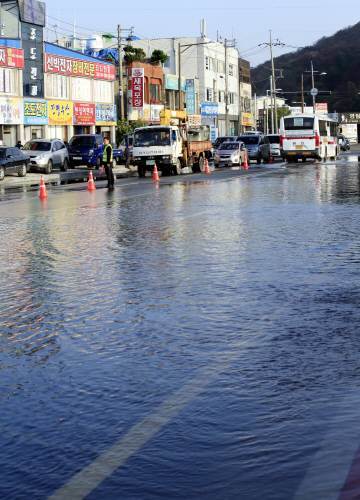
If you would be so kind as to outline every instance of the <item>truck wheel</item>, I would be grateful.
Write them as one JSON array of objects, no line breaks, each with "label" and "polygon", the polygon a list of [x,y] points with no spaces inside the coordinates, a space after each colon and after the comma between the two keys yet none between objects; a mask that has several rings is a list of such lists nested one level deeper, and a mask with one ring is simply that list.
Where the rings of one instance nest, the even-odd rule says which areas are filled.
[{"label": "truck wheel", "polygon": [[141,166],[138,166],[138,174],[139,178],[145,178],[146,174],[146,170],[145,167]]},{"label": "truck wheel", "polygon": [[203,157],[202,156],[199,158],[198,169],[199,167],[199,172],[203,172],[204,170],[204,166],[205,162]]},{"label": "truck wheel", "polygon": [[174,175],[181,175],[182,173],[181,163],[179,159],[178,159],[175,166],[173,168]]}]

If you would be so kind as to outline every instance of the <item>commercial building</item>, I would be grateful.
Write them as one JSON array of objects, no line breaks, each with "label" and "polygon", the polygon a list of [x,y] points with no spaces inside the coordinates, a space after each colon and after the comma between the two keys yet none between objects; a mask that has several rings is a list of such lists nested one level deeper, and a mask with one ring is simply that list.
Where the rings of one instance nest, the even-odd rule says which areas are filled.
[{"label": "commercial building", "polygon": [[49,43],[44,42],[45,12],[45,3],[34,0],[0,1],[1,30],[0,35],[0,139],[4,145],[13,145],[18,141],[24,142],[32,138],[57,138],[69,140],[74,132],[98,132],[108,136],[115,140],[116,110],[114,103],[114,81],[116,77],[116,70],[113,64],[77,53]]}]

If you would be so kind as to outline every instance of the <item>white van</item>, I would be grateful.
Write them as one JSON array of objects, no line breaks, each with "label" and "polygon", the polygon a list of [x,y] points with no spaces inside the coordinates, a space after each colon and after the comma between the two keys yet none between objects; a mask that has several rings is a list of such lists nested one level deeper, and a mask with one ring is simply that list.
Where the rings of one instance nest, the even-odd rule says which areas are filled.
[{"label": "white van", "polygon": [[339,153],[339,149],[337,133],[338,125],[336,121],[325,116],[309,115],[302,115],[289,116],[282,118],[280,124],[281,146],[283,157],[288,161],[293,161],[302,160],[304,163],[308,158],[322,160],[326,161],[328,158],[334,161]]}]

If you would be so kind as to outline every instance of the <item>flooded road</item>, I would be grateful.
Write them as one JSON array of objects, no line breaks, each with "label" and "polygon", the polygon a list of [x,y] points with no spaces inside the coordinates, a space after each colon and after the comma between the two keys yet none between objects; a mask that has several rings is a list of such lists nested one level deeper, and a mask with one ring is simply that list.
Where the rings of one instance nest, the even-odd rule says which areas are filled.
[{"label": "flooded road", "polygon": [[235,171],[220,171],[213,175],[163,179],[158,190],[148,179],[123,181],[112,194],[101,188],[91,195],[77,186],[53,189],[46,204],[39,203],[36,193],[2,193],[0,205],[1,262],[0,319],[0,471],[0,498],[9,499],[196,499],[264,499],[268,500],[351,498],[358,485],[352,472],[360,444],[360,307],[360,173],[357,157],[326,165],[270,166],[242,175]]}]

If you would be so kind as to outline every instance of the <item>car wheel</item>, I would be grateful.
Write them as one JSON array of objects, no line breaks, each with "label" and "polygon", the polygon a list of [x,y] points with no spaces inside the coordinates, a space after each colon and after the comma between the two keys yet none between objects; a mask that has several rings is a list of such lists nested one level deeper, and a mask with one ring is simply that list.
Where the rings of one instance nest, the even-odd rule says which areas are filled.
[{"label": "car wheel", "polygon": [[3,181],[5,177],[5,171],[4,167],[0,167],[0,181]]},{"label": "car wheel", "polygon": [[51,160],[49,160],[47,166],[45,168],[45,173],[48,174],[48,175],[52,173],[53,168],[53,164]]},{"label": "car wheel", "polygon": [[18,173],[17,171],[19,177],[25,177],[27,174],[27,168],[26,164],[22,164],[18,169]]},{"label": "car wheel", "polygon": [[63,165],[61,169],[64,173],[65,172],[69,169],[69,163],[68,159],[65,159]]},{"label": "car wheel", "polygon": [[138,174],[139,178],[144,178],[146,175],[146,171],[145,167],[141,166],[138,166]]}]

